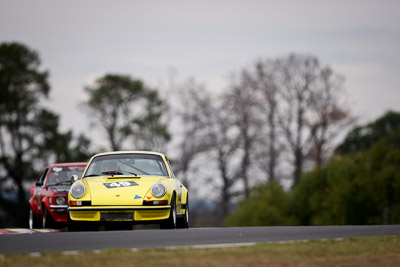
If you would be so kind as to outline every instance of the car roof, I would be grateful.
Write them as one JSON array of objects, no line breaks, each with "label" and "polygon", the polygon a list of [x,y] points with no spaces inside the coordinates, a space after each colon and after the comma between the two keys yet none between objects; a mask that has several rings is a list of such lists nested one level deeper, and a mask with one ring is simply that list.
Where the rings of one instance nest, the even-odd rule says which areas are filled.
[{"label": "car roof", "polygon": [[150,151],[113,151],[111,152],[107,152],[99,153],[93,156],[94,157],[102,155],[122,154],[147,154],[158,155],[164,157],[166,157],[163,153]]},{"label": "car roof", "polygon": [[48,167],[52,168],[50,167],[55,167],[70,166],[75,166],[79,165],[81,166],[85,166],[89,163],[85,162],[75,162],[71,163],[55,163],[48,166]]}]

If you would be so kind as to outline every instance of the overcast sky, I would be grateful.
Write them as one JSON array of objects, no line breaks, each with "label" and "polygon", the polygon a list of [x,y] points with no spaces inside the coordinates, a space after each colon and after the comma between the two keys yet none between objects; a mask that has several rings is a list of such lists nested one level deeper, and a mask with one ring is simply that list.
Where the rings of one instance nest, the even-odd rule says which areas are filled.
[{"label": "overcast sky", "polygon": [[154,87],[165,87],[171,68],[176,70],[176,80],[194,77],[212,89],[218,90],[225,86],[228,74],[250,65],[258,58],[274,58],[287,55],[292,52],[312,54],[319,58],[323,65],[330,65],[335,71],[346,76],[345,88],[348,102],[355,115],[363,122],[377,118],[389,109],[400,111],[400,1],[335,0],[329,1],[313,0],[301,1],[217,1],[170,1],[166,0],[154,1],[118,1],[86,1],[0,0],[0,42],[18,41],[39,52],[43,69],[50,70],[51,95],[48,105],[52,110],[60,114],[62,130],[73,128],[75,133],[89,131],[89,122],[78,106],[85,98],[83,87],[95,79],[107,73],[129,74],[144,81]]}]

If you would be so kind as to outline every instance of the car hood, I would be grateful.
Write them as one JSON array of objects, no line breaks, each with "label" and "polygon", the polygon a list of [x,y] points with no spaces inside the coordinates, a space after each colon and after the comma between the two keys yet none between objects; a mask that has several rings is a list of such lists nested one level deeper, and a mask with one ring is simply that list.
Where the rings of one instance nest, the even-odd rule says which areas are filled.
[{"label": "car hood", "polygon": [[142,205],[144,199],[147,193],[151,188],[154,183],[164,180],[166,178],[154,176],[147,176],[139,178],[129,177],[103,177],[87,178],[83,181],[89,189],[92,205]]},{"label": "car hood", "polygon": [[68,193],[69,190],[71,186],[70,185],[66,186],[67,185],[61,185],[57,186],[51,185],[53,186],[48,186],[48,188],[52,190],[55,193]]}]

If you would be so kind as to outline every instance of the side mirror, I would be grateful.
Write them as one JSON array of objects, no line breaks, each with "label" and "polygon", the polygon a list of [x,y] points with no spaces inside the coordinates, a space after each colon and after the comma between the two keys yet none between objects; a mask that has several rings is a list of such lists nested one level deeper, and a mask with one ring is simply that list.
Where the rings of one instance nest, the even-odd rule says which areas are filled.
[{"label": "side mirror", "polygon": [[71,176],[70,181],[73,183],[78,180],[78,176],[74,174],[74,175]]},{"label": "side mirror", "polygon": [[41,182],[37,182],[34,184],[38,187],[43,185],[43,183]]}]

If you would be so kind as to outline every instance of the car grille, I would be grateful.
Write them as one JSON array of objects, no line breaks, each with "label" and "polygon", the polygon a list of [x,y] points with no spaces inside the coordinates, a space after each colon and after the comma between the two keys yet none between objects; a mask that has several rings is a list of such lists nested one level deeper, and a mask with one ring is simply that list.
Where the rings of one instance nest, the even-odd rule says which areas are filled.
[{"label": "car grille", "polygon": [[133,213],[101,213],[100,218],[101,221],[133,221]]}]

